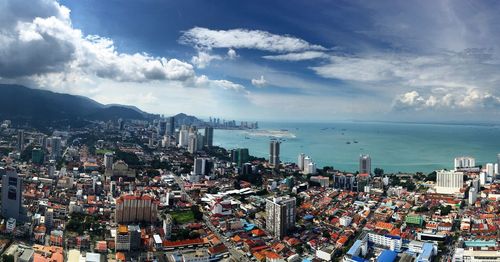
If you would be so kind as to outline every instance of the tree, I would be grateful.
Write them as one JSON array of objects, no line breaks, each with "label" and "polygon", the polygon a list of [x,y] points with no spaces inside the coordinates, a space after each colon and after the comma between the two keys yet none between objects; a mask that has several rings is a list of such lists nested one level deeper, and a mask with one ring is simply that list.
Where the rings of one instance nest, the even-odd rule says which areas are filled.
[{"label": "tree", "polygon": [[374,171],[375,176],[383,176],[384,172],[384,170],[380,168],[375,168]]},{"label": "tree", "polygon": [[203,218],[203,214],[200,210],[198,205],[193,205],[191,208],[191,210],[193,213],[195,219],[198,220],[202,220]]}]

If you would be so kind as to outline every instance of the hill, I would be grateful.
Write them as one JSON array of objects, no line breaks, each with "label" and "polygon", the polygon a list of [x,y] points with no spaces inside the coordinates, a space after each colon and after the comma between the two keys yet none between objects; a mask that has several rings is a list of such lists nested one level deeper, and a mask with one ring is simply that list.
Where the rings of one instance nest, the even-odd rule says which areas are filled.
[{"label": "hill", "polygon": [[71,122],[89,120],[115,120],[120,118],[125,119],[136,119],[143,120],[154,116],[141,111],[135,107],[118,105],[104,105],[86,97],[59,93],[37,89],[33,89],[20,85],[0,84],[0,119],[9,119],[15,122],[59,122],[67,120]]}]

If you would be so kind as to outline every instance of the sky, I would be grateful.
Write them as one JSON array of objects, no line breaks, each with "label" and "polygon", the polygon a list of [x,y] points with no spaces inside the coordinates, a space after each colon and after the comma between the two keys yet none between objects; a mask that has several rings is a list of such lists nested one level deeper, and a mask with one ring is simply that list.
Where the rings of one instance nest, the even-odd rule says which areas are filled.
[{"label": "sky", "polygon": [[114,103],[134,105],[147,112],[170,115],[182,112],[202,117],[215,116],[226,119],[276,121],[314,121],[365,120],[455,122],[467,121],[498,122],[500,103],[500,1],[430,1],[324,1],[274,1],[262,0],[250,1],[136,0],[132,1],[98,0],[34,0],[30,1],[0,0],[0,82],[22,84],[30,87],[86,96],[104,104]]}]

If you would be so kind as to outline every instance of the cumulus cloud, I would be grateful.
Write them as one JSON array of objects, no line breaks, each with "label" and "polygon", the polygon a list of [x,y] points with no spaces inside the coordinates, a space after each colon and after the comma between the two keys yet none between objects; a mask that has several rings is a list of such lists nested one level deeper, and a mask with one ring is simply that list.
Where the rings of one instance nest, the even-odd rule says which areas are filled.
[{"label": "cumulus cloud", "polygon": [[254,49],[273,52],[296,52],[308,50],[325,50],[327,49],[319,45],[314,45],[302,39],[287,35],[279,35],[270,33],[266,31],[242,29],[218,30],[213,30],[201,27],[195,27],[184,32],[179,40],[181,43],[194,46],[198,48],[206,49],[219,48],[239,48]]},{"label": "cumulus cloud", "polygon": [[426,96],[421,95],[416,91],[411,91],[400,95],[395,98],[393,105],[393,110],[410,111],[416,111],[434,109],[462,109],[472,111],[488,108],[492,108],[496,109],[500,108],[500,97],[491,94],[487,92],[476,89],[469,89],[462,92],[449,93],[445,94],[430,94]]},{"label": "cumulus cloud", "polygon": [[234,49],[230,48],[227,53],[228,58],[230,59],[234,59],[238,57],[238,55]]},{"label": "cumulus cloud", "polygon": [[29,7],[21,1],[10,0],[0,6],[1,21],[0,28],[0,77],[10,79],[22,77],[38,76],[50,73],[70,74],[76,72],[121,81],[144,82],[154,80],[177,80],[182,81],[191,78],[195,75],[191,64],[175,59],[169,59],[162,57],[154,57],[145,53],[130,54],[118,52],[111,39],[90,35],[85,35],[79,30],[73,27],[69,16],[70,10],[54,1],[47,0],[31,1]]},{"label": "cumulus cloud", "polygon": [[271,60],[284,61],[300,61],[316,59],[321,58],[327,58],[329,57],[326,53],[318,51],[306,51],[302,52],[296,53],[291,53],[276,55],[271,55],[263,56],[263,58]]},{"label": "cumulus cloud", "polygon": [[193,56],[191,60],[192,63],[198,68],[204,68],[209,65],[212,60],[221,60],[222,58],[221,56],[217,55],[212,55],[208,52],[203,51],[199,51],[197,56]]},{"label": "cumulus cloud", "polygon": [[267,81],[265,80],[263,75],[261,75],[259,79],[252,79],[251,81],[252,85],[259,87],[265,87],[263,86],[267,85]]},{"label": "cumulus cloud", "polygon": [[200,76],[195,78],[194,85],[196,87],[205,87],[219,89],[236,91],[237,92],[241,92],[248,93],[248,92],[244,86],[230,81],[228,80],[213,80],[209,79],[206,75],[202,75]]}]

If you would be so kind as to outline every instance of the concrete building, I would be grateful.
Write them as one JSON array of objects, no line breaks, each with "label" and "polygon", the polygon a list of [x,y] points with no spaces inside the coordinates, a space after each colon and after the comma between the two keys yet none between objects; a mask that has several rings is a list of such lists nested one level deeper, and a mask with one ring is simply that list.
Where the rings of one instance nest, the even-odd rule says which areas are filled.
[{"label": "concrete building", "polygon": [[500,250],[475,250],[471,248],[472,249],[457,248],[454,253],[452,261],[455,262],[485,262],[500,261]]},{"label": "concrete building", "polygon": [[2,216],[5,218],[13,218],[19,221],[23,221],[22,202],[22,178],[19,177],[15,169],[9,168],[4,169],[0,167],[0,176],[2,176]]},{"label": "concrete building", "polygon": [[112,169],[113,165],[113,153],[109,152],[107,152],[106,154],[105,152],[104,159],[104,165],[106,170],[108,170]]},{"label": "concrete building", "polygon": [[296,212],[296,201],[295,197],[285,196],[287,197],[271,197],[266,199],[266,227],[267,231],[271,233],[274,237],[280,239],[287,235],[288,230],[295,226]]},{"label": "concrete building", "polygon": [[298,167],[302,172],[304,169],[304,167],[305,155],[306,154],[302,153],[300,155],[299,153],[298,160]]},{"label": "concrete building", "polygon": [[173,136],[175,133],[175,121],[174,117],[169,117],[167,121],[166,131],[166,135],[171,136]]},{"label": "concrete building", "polygon": [[272,139],[270,143],[270,148],[269,161],[270,165],[274,166],[275,167],[279,167],[280,163],[280,142],[276,140]]},{"label": "concrete building", "polygon": [[214,130],[213,127],[205,127],[204,140],[204,146],[210,148],[213,146],[213,134]]},{"label": "concrete building", "polygon": [[462,157],[456,157],[454,160],[454,166],[455,170],[471,168],[475,167],[475,159],[472,157],[464,156],[460,156]]},{"label": "concrete building", "polygon": [[364,174],[364,173],[371,174],[371,157],[368,155],[360,155],[359,160],[359,173]]},{"label": "concrete building", "polygon": [[454,194],[460,192],[460,190],[463,186],[463,174],[462,172],[442,170],[438,170],[440,171],[437,171],[436,182],[436,192],[442,194]]},{"label": "concrete building", "polygon": [[116,199],[115,220],[116,224],[127,223],[147,222],[149,223],[153,222],[157,220],[158,208],[158,202],[150,196],[148,195],[137,196],[133,195],[125,195]]}]

